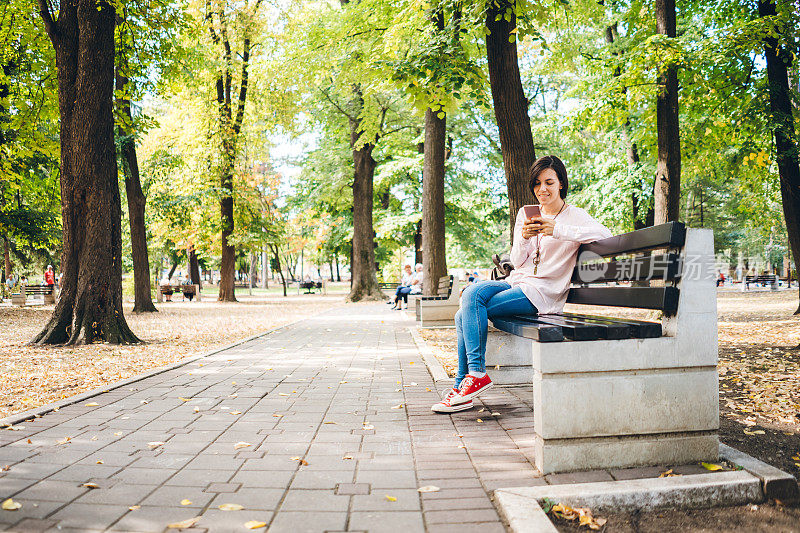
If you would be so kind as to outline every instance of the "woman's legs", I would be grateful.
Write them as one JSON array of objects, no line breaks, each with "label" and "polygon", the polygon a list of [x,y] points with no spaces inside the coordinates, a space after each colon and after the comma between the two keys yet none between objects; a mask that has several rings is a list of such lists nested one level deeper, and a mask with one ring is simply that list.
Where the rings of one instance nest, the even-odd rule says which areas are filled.
[{"label": "woman's legs", "polygon": [[537,309],[527,298],[519,287],[512,288],[505,281],[483,281],[467,288],[462,295],[461,309],[456,313],[455,321],[457,334],[457,345],[459,364],[454,387],[458,389],[464,377],[470,372],[485,373],[485,356],[489,318],[506,315],[519,314],[535,314]]},{"label": "woman's legs", "polygon": [[398,300],[398,307],[402,309],[402,304],[400,303],[400,299],[402,299],[405,303],[407,308],[408,304],[408,294],[411,292],[412,288],[410,287],[403,287],[397,292],[399,293]]}]

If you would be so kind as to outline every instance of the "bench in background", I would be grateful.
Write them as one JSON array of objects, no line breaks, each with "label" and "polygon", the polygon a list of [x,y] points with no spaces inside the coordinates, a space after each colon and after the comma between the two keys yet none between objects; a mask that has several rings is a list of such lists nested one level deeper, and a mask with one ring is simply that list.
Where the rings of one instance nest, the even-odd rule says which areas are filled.
[{"label": "bench in background", "polygon": [[160,303],[164,301],[163,297],[166,292],[172,291],[173,294],[178,293],[182,295],[184,300],[189,294],[198,301],[201,301],[201,294],[199,289],[199,285],[195,284],[185,285],[187,284],[167,285],[161,285],[159,284],[157,288],[157,302]]},{"label": "bench in background", "polygon": [[454,326],[454,318],[460,304],[460,292],[458,280],[451,275],[440,277],[437,287],[437,296],[429,296],[417,295],[413,302],[416,320],[421,327]]},{"label": "bench in background", "polygon": [[[572,282],[580,284],[569,290],[568,303],[661,310],[663,316],[660,323],[569,313],[554,315],[505,317],[492,321],[498,330],[489,333],[486,361],[492,379],[499,384],[533,384],[535,464],[543,473],[711,461],[718,458],[718,402],[716,294],[712,230],[686,228],[680,223],[674,222],[625,234],[582,246]],[[613,259],[607,263],[585,262],[587,256]],[[617,256],[639,254],[628,260],[614,260]],[[619,280],[632,281],[630,286],[614,286]],[[639,287],[654,278],[661,280]]]},{"label": "bench in background", "polygon": [[23,306],[28,304],[28,298],[35,298],[41,296],[44,304],[55,304],[55,292],[53,286],[45,285],[28,285],[20,287],[20,292],[12,294],[12,305]]},{"label": "bench in background", "polygon": [[744,280],[745,288],[748,289],[750,284],[758,284],[764,286],[769,285],[772,290],[778,290],[778,276],[774,274],[766,274],[764,275],[746,275]]}]

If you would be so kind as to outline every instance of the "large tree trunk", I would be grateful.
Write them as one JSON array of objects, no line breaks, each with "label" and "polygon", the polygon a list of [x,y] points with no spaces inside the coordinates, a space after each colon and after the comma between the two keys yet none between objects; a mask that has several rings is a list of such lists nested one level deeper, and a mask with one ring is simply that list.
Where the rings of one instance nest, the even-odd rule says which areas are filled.
[{"label": "large tree trunk", "polygon": [[188,267],[190,280],[192,284],[198,285],[198,288],[202,288],[202,283],[200,274],[199,265],[197,254],[195,248],[191,244],[187,254],[188,256]]},{"label": "large tree trunk", "polygon": [[[507,9],[514,6],[507,0],[491,1],[487,2],[486,26],[490,32],[486,38],[486,45],[489,75],[496,121],[498,128],[508,192],[510,215],[509,227],[511,240],[513,241],[513,227],[518,210],[524,205],[535,203],[535,198],[528,184],[528,171],[536,159],[528,112],[528,101],[524,94],[521,82],[517,54],[516,34],[509,33],[516,28],[516,17],[512,14],[508,22],[504,17]],[[511,36],[515,37],[513,42],[509,42]]]},{"label": "large tree trunk", "polygon": [[[783,208],[791,252],[795,262],[796,269],[800,273],[800,159],[792,109],[791,93],[788,77],[788,69],[792,62],[792,55],[789,50],[780,47],[777,37],[786,35],[786,29],[777,27],[775,33],[769,32],[764,40],[764,45],[769,86],[770,108],[773,119],[772,126],[775,142]],[[759,0],[758,8],[760,17],[775,17],[776,7],[773,0]],[[794,314],[800,314],[800,305]],[[769,26],[775,26],[770,21]]]},{"label": "large tree trunk", "polygon": [[10,256],[10,244],[7,236],[3,236],[4,248],[4,277],[2,281],[4,281],[10,277],[12,273],[12,264]]},{"label": "large tree trunk", "polygon": [[276,269],[278,272],[281,281],[283,292],[283,296],[286,297],[287,295],[287,285],[286,280],[284,276],[283,271],[280,260],[279,249],[277,245],[268,245],[272,250],[273,256],[275,260]]},{"label": "large tree trunk", "polygon": [[423,264],[423,252],[422,223],[421,219],[415,224],[414,243],[414,260],[415,264]]},{"label": "large tree trunk", "polygon": [[59,3],[58,19],[54,20],[47,1],[39,0],[40,13],[55,50],[58,73],[61,153],[60,175],[63,231],[61,268],[63,273],[61,295],[50,320],[32,342],[42,344],[69,344],[103,342],[118,344],[141,342],[129,329],[123,313],[121,274],[121,204],[114,137],[113,95],[114,81],[114,44],[115,10],[107,0],[79,0]]},{"label": "large tree trunk", "polygon": [[429,107],[425,114],[425,145],[423,175],[423,208],[422,212],[423,272],[424,280],[423,291],[425,295],[433,296],[437,295],[439,278],[447,274],[445,246],[444,179],[445,167],[446,118],[440,118]]},{"label": "large tree trunk", "polygon": [[252,288],[257,287],[258,267],[258,257],[255,252],[251,252],[250,255],[249,283],[249,287],[251,290],[252,295]]},{"label": "large tree trunk", "polygon": [[[658,77],[657,86],[657,110],[658,162],[657,160],[654,205],[654,223],[661,224],[670,221],[677,221],[679,217],[680,174],[681,168],[681,149],[680,144],[677,66],[672,64],[662,69]],[[656,0],[656,22],[657,32],[672,38],[676,37],[676,19],[675,0]]]},{"label": "large tree trunk", "polygon": [[[234,230],[233,209],[233,161],[229,162],[222,174],[221,180],[222,196],[220,200],[220,209],[222,229],[221,234],[221,247],[220,280],[218,301],[224,301],[233,302],[237,301],[235,294],[235,247],[228,241]],[[225,150],[227,154],[230,148],[226,146]]]},{"label": "large tree trunk", "polygon": [[130,80],[122,72],[127,63],[125,58],[120,58],[120,63],[117,67],[116,78],[116,101],[118,116],[118,134],[120,138],[120,158],[122,162],[128,209],[134,277],[134,313],[157,311],[152,301],[151,288],[149,276],[149,263],[145,219],[145,207],[146,201],[141,186],[137,156],[133,136],[133,122],[129,99],[126,93],[126,86]]},{"label": "large tree trunk", "polygon": [[375,145],[371,143],[366,143],[356,150],[359,134],[359,122],[351,119],[351,145],[353,149],[354,172],[353,189],[353,234],[351,273],[352,279],[350,292],[347,301],[374,300],[385,298],[378,286],[375,265],[373,215],[373,179],[376,162],[371,155]]}]

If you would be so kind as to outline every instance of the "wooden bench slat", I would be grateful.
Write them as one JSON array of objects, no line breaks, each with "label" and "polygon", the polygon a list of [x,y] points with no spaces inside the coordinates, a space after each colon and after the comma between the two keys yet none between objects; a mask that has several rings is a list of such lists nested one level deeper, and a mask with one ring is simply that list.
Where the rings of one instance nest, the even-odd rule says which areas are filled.
[{"label": "wooden bench slat", "polygon": [[684,224],[680,222],[668,222],[668,223],[650,227],[611,237],[592,243],[585,244],[580,247],[580,252],[589,251],[604,257],[619,255],[625,253],[631,253],[662,248],[682,248],[685,242],[686,229]]},{"label": "wooden bench slat", "polygon": [[628,281],[654,279],[669,281],[676,279],[680,273],[679,254],[673,253],[652,255],[603,263],[603,271],[599,272],[591,269],[586,263],[579,263],[574,267],[571,283],[593,283],[613,281]]},{"label": "wooden bench slat", "polygon": [[541,318],[553,318],[562,321],[566,324],[571,324],[596,327],[600,328],[600,339],[613,340],[626,339],[635,337],[635,332],[633,328],[627,324],[594,320],[594,319],[578,317],[568,317],[561,314],[555,315],[545,315]]},{"label": "wooden bench slat", "polygon": [[559,342],[564,340],[562,328],[558,326],[546,325],[542,325],[538,327],[528,322],[511,317],[499,317],[492,319],[494,327],[511,334],[528,338],[541,342]]},{"label": "wooden bench slat", "polygon": [[674,287],[579,287],[570,289],[567,298],[567,303],[650,309],[659,309],[668,314],[672,314],[677,310],[679,291]]},{"label": "wooden bench slat", "polygon": [[512,318],[541,327],[539,325],[560,327],[564,338],[571,340],[578,341],[596,340],[603,338],[604,332],[602,326],[587,324],[579,324],[569,320],[558,317],[554,315],[514,315]]},{"label": "wooden bench slat", "polygon": [[660,323],[627,319],[621,319],[613,317],[602,316],[571,313],[562,313],[567,317],[594,321],[600,323],[619,324],[623,324],[627,326],[631,329],[633,338],[656,338],[662,336],[662,326]]}]

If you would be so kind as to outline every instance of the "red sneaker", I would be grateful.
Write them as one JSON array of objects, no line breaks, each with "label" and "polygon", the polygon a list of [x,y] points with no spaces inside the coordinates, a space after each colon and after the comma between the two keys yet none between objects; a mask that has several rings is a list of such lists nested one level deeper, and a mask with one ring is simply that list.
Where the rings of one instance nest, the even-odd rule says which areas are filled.
[{"label": "red sneaker", "polygon": [[[440,413],[451,413],[469,409],[473,407],[473,402],[470,400],[465,401],[459,396],[459,392],[456,388],[451,389],[439,403],[435,404],[431,407],[432,411]],[[454,399],[457,403],[453,403]]]},{"label": "red sneaker", "polygon": [[460,398],[453,401],[460,402],[470,400],[494,386],[488,374],[480,378],[469,375],[466,376],[461,383],[458,395]]}]

